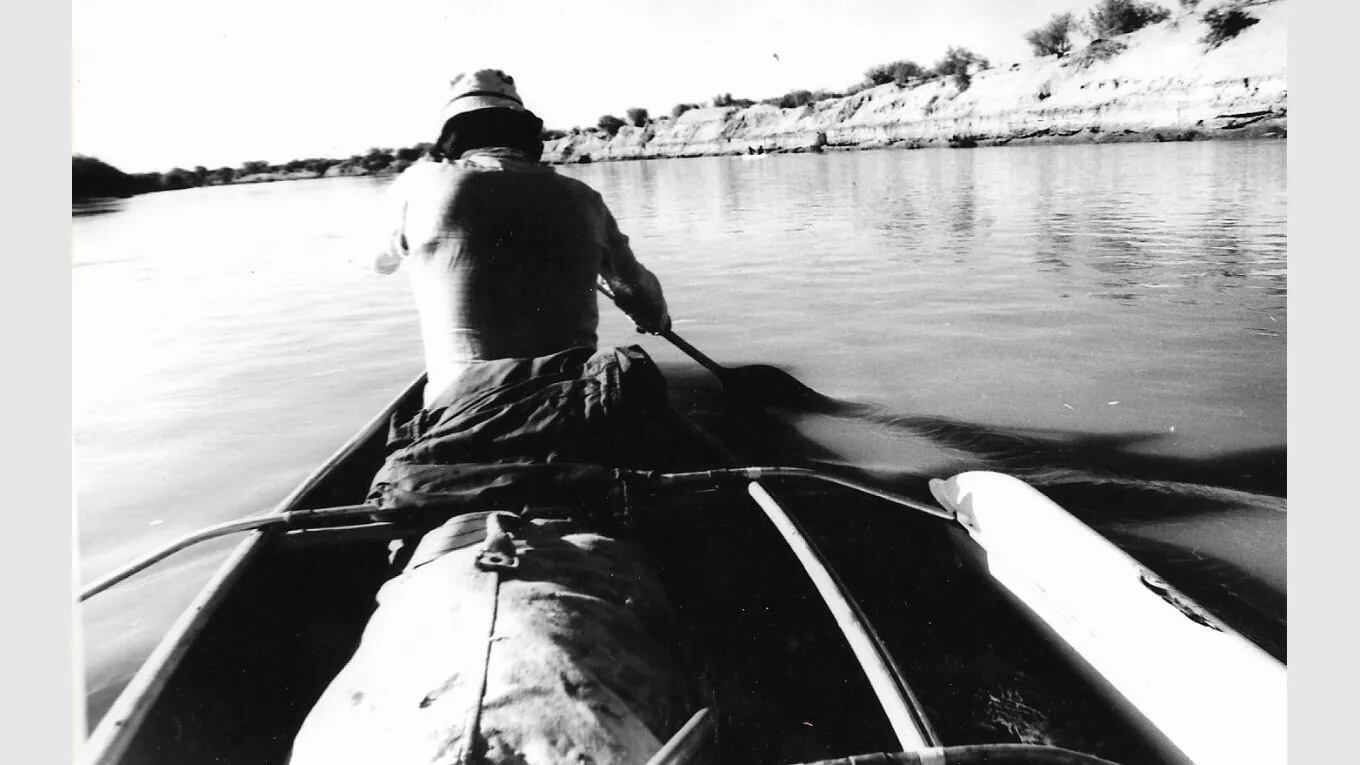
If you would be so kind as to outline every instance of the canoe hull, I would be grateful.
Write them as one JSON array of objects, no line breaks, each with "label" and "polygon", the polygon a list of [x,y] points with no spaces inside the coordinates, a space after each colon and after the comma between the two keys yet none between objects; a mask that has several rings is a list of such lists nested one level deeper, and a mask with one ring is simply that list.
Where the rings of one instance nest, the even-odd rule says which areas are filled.
[{"label": "canoe hull", "polygon": [[[1092,679],[1051,635],[1013,605],[1013,598],[978,559],[977,546],[958,528],[843,489],[771,482],[767,491],[795,517],[849,591],[923,707],[921,713],[943,744],[1006,742],[1055,744],[1125,762],[1166,762],[1164,743],[1149,735],[1127,701]],[[87,746],[89,763],[285,762],[303,718],[351,656],[374,608],[377,591],[390,576],[386,546],[401,530],[373,528],[255,533],[238,547],[99,725]],[[898,749],[899,738],[843,634],[796,558],[744,491],[663,493],[647,499],[645,521],[636,527],[637,540],[653,553],[662,585],[675,604],[694,669],[711,689],[720,761],[803,762]],[[418,380],[280,505],[280,511],[361,503],[371,478],[383,461],[387,418],[419,407]],[[668,371],[674,403],[695,422],[750,463],[776,464],[782,456],[769,450],[772,423],[758,414],[704,408],[692,401],[681,376]],[[696,443],[676,464],[722,466],[726,458]]]}]

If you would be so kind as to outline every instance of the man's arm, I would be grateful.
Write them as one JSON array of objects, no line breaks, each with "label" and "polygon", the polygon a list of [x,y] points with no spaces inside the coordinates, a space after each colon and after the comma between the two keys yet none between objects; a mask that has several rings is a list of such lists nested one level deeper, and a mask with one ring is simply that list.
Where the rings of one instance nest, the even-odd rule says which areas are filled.
[{"label": "man's arm", "polygon": [[640,329],[652,332],[662,332],[670,329],[671,321],[661,286],[657,278],[636,259],[630,247],[628,237],[620,231],[612,214],[602,203],[605,231],[605,254],[601,263],[600,280],[608,289],[618,307],[631,317]]},{"label": "man's arm", "polygon": [[374,261],[375,270],[381,274],[390,274],[399,269],[402,259],[409,253],[405,233],[405,214],[406,208],[405,197],[402,191],[399,176],[386,191],[383,200],[382,211],[378,223],[377,243],[379,248]]}]

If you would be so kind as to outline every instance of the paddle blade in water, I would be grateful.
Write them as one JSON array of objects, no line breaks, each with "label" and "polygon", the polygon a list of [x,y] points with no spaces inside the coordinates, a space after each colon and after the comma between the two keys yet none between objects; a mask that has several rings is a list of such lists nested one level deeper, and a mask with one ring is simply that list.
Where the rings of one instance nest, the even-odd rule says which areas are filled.
[{"label": "paddle blade in water", "polygon": [[866,408],[861,404],[838,401],[813,390],[779,368],[762,364],[731,368],[720,365],[671,330],[664,330],[659,334],[711,372],[721,381],[725,393],[729,398],[746,405],[767,406],[807,413],[818,413],[845,416],[857,414]]},{"label": "paddle blade in water", "polygon": [[839,409],[839,402],[812,389],[781,369],[767,365],[751,365],[726,369],[721,378],[726,393],[739,401],[803,412],[832,413]]}]

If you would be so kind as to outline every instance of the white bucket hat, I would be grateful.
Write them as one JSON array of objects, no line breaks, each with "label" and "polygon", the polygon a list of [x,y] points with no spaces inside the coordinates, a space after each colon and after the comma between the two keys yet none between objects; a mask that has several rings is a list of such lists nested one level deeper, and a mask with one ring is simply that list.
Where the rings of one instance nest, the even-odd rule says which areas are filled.
[{"label": "white bucket hat", "polygon": [[441,112],[441,124],[456,115],[477,110],[491,108],[505,108],[517,111],[527,111],[516,90],[513,78],[499,69],[483,69],[477,71],[459,74],[450,83],[450,95]]}]

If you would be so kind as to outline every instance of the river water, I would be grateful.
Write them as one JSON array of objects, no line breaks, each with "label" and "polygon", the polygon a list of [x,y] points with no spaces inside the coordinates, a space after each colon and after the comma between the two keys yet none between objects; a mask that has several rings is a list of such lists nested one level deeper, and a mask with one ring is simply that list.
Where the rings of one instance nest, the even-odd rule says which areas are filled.
[{"label": "river water", "polygon": [[[1247,605],[1235,625],[1283,656],[1285,591],[1286,143],[1269,141],[865,152],[613,163],[558,168],[601,190],[641,258],[664,283],[679,334],[723,363],[775,362],[824,394],[876,404],[894,418],[791,417],[793,424],[836,462],[886,474],[939,475],[1021,445],[1025,459],[1012,463],[1127,549],[1184,573],[1197,597]],[[183,190],[73,209],[74,450],[81,580],[87,582],[141,553],[206,525],[260,511],[280,499],[420,370],[418,337],[405,277],[375,274],[371,255],[387,236],[376,213],[387,179],[354,178]],[[87,696],[92,724],[231,546],[232,539],[185,552],[83,606]],[[639,342],[628,321],[605,310],[601,342]],[[691,363],[657,338],[641,340],[664,366]]]}]

